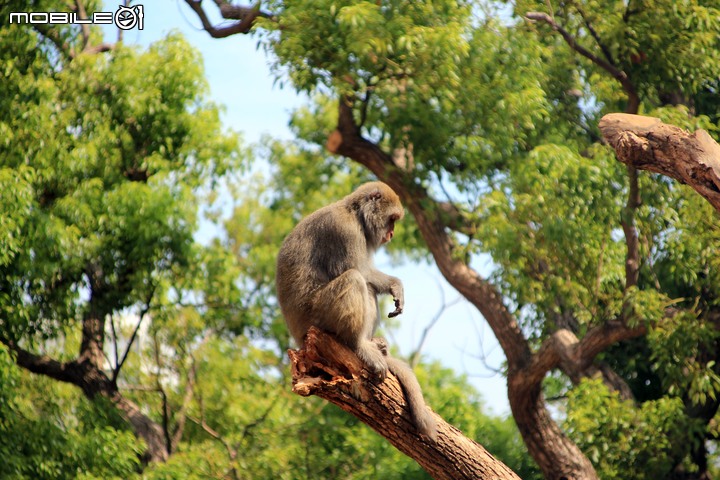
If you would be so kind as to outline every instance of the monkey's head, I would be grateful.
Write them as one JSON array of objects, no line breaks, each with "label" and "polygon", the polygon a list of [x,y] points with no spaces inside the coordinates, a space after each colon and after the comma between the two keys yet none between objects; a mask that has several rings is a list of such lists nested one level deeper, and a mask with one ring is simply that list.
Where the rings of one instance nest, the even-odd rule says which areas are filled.
[{"label": "monkey's head", "polygon": [[357,212],[358,219],[363,229],[369,245],[374,249],[390,241],[394,235],[395,223],[404,217],[404,209],[397,194],[387,185],[381,182],[370,182],[361,186],[346,198],[351,208]]}]

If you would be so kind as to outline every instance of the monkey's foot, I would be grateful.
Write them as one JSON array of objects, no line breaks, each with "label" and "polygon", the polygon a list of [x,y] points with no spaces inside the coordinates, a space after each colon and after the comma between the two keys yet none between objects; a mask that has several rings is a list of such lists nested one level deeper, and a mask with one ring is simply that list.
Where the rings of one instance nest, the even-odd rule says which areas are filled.
[{"label": "monkey's foot", "polygon": [[374,337],[371,341],[375,344],[382,354],[383,356],[387,356],[388,354],[388,346],[387,342],[384,338],[380,337]]},{"label": "monkey's foot", "polygon": [[379,382],[384,381],[387,375],[388,366],[385,356],[374,341],[369,341],[365,340],[359,347],[356,353],[368,369]]}]

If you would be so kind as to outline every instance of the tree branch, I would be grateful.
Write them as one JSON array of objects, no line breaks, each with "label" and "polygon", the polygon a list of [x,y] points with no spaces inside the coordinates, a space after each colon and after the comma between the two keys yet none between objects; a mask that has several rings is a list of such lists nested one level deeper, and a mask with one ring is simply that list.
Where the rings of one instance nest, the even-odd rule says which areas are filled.
[{"label": "tree branch", "polygon": [[607,114],[600,120],[599,127],[608,144],[615,149],[618,160],[635,168],[663,174],[690,186],[708,201],[720,213],[720,145],[705,131],[701,129],[692,134],[680,128],[663,123],[659,119],[645,116],[622,114]]},{"label": "tree branch", "polygon": [[[381,179],[392,186],[397,193],[401,193],[409,188],[404,186],[400,188],[394,178],[398,178],[402,175],[406,177],[407,173],[398,168],[393,159],[375,144],[362,137],[359,126],[356,121],[353,114],[354,99],[348,96],[339,100],[338,126],[328,137],[325,148],[332,153],[345,156],[354,160],[363,165],[374,173]],[[446,202],[431,201],[426,203],[425,208],[429,205],[433,206],[434,217],[438,217],[443,229],[447,228],[469,236],[475,235],[477,229],[475,225],[469,225],[462,216],[462,212],[452,203]],[[408,206],[410,198],[422,198],[429,199],[430,195],[420,186],[412,185],[413,193],[402,199]],[[431,215],[431,211],[424,211],[423,216]]]},{"label": "tree branch", "polygon": [[260,10],[261,1],[250,7],[245,7],[233,5],[226,1],[220,0],[215,0],[221,15],[224,19],[237,21],[228,26],[222,27],[213,26],[202,6],[202,0],[184,0],[196,14],[200,20],[204,29],[214,38],[224,38],[236,34],[244,34],[249,33],[257,18],[261,17],[271,19],[274,17],[270,14]]},{"label": "tree branch", "polygon": [[32,25],[33,29],[43,37],[51,41],[65,60],[70,60],[74,58],[75,54],[67,43],[62,40],[58,34],[57,29],[52,28],[47,25],[39,24],[36,23]]},{"label": "tree branch", "polygon": [[422,349],[427,339],[431,329],[434,327],[448,308],[460,302],[463,297],[458,297],[450,302],[446,302],[445,293],[440,282],[437,282],[437,286],[441,296],[441,305],[429,323],[424,328],[417,346],[410,357],[409,363],[411,367],[417,366],[421,356]]},{"label": "tree branch", "polygon": [[627,165],[628,179],[628,196],[626,204],[622,212],[621,225],[624,233],[626,245],[625,276],[625,293],[632,287],[636,286],[639,278],[640,264],[639,241],[638,232],[635,220],[635,214],[641,202],[638,179],[638,170],[633,166]]},{"label": "tree branch", "polygon": [[646,326],[629,327],[623,322],[619,320],[611,320],[588,331],[582,339],[578,339],[576,335],[568,329],[564,328],[558,330],[545,340],[538,351],[534,356],[530,366],[521,374],[529,382],[536,382],[543,379],[547,372],[555,368],[559,368],[574,382],[588,375],[588,371],[597,355],[615,343],[644,335],[648,332]]},{"label": "tree branch", "polygon": [[616,67],[608,61],[602,59],[595,55],[577,42],[576,38],[561,26],[549,15],[543,12],[529,12],[524,16],[530,20],[543,22],[547,24],[561,35],[567,44],[574,50],[607,72],[620,82],[624,90],[628,95],[628,105],[626,109],[628,113],[637,113],[639,105],[639,97],[635,88],[628,76],[624,71]]},{"label": "tree branch", "polygon": [[15,343],[4,338],[0,337],[0,341],[15,353],[17,365],[33,373],[44,375],[59,381],[72,384],[80,388],[87,397],[91,399],[98,395],[109,399],[131,426],[136,436],[143,439],[147,445],[145,460],[150,461],[167,461],[167,453],[164,447],[163,435],[160,426],[144,414],[139,407],[120,394],[115,383],[111,381],[103,371],[99,369],[88,359],[65,362],[60,362],[47,356],[34,354],[20,347]]},{"label": "tree branch", "polygon": [[[487,452],[482,446],[463,436],[461,432],[438,417],[438,441],[434,444],[429,443],[418,435],[407,407],[402,389],[396,378],[390,374],[384,382],[376,384],[368,380],[370,376],[359,359],[353,352],[329,335],[312,327],[306,337],[303,350],[288,350],[291,361],[293,378],[293,391],[302,396],[316,395],[325,399],[356,416],[387,439],[402,452],[415,460],[436,480],[489,479],[518,479],[517,475]],[[462,461],[459,456],[473,459],[473,461]]]},{"label": "tree branch", "polygon": [[58,381],[79,385],[82,375],[80,367],[77,362],[61,362],[46,355],[36,355],[20,347],[14,342],[0,336],[0,341],[8,347],[16,356],[15,361],[17,365],[33,373],[41,374]]},{"label": "tree branch", "polygon": [[[197,377],[197,371],[195,359],[192,354],[189,355],[191,364],[187,373],[187,377],[182,405],[175,416],[176,420],[176,427],[172,437],[171,446],[171,451],[175,451],[182,438],[187,418],[187,412],[193,399]],[[206,331],[201,340],[198,348],[205,344],[210,337],[210,331]]]},{"label": "tree branch", "polygon": [[141,311],[139,317],[138,321],[132,333],[129,341],[126,347],[122,357],[113,372],[113,381],[117,381],[116,380],[122,367],[126,361],[133,344],[136,338],[144,318],[150,309],[150,300],[154,294],[155,287],[153,286],[149,295],[148,300],[145,306]]},{"label": "tree branch", "polygon": [[187,418],[194,423],[201,427],[208,435],[222,444],[226,451],[231,462],[230,472],[231,478],[235,479],[239,478],[235,464],[237,457],[237,451],[230,442],[225,439],[222,435],[207,424],[204,418],[199,419],[195,417],[188,415]]},{"label": "tree branch", "polygon": [[590,34],[593,38],[603,53],[604,57],[611,65],[615,66],[615,62],[613,59],[610,51],[607,47],[601,40],[597,32],[592,25],[580,5],[575,5],[575,6]]}]

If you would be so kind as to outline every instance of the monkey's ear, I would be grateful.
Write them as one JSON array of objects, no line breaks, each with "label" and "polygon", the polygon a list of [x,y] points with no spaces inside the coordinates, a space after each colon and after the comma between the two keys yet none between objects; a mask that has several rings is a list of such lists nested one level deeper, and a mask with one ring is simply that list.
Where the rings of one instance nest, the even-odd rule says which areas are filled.
[{"label": "monkey's ear", "polygon": [[374,189],[374,190],[368,193],[366,199],[372,201],[376,201],[381,199],[382,195],[379,189]]}]

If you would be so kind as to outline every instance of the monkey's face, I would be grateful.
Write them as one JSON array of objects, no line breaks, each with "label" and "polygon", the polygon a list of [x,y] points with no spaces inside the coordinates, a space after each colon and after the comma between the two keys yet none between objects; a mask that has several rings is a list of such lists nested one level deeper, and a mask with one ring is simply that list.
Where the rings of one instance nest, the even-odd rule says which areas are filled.
[{"label": "monkey's face", "polygon": [[389,215],[388,221],[386,227],[385,233],[382,239],[382,244],[388,243],[393,238],[394,234],[394,230],[395,224],[400,218],[400,216],[396,214]]}]

